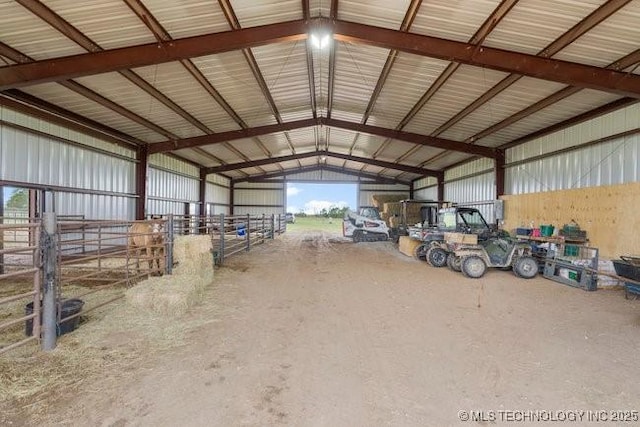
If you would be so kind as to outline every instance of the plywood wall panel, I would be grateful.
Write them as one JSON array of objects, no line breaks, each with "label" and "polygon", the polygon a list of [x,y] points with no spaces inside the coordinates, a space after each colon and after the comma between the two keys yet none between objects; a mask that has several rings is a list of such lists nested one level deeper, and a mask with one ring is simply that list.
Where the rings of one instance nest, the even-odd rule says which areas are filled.
[{"label": "plywood wall panel", "polygon": [[537,226],[544,224],[551,224],[558,228],[574,220],[587,231],[591,246],[598,247],[603,258],[617,258],[621,255],[633,255],[640,256],[640,182],[619,185],[595,187],[581,189],[554,191],[526,194],[501,196],[505,201],[505,221],[504,228],[509,231],[521,226],[529,226],[531,221]]}]

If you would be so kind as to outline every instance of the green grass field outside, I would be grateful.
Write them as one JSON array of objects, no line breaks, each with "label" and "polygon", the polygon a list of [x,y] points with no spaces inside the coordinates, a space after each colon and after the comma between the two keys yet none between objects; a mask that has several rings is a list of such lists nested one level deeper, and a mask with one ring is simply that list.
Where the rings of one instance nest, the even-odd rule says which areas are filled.
[{"label": "green grass field outside", "polygon": [[342,224],[343,220],[340,218],[328,218],[311,216],[303,217],[299,217],[297,216],[294,224],[287,224],[287,230],[291,232],[308,231],[316,230],[342,234]]}]

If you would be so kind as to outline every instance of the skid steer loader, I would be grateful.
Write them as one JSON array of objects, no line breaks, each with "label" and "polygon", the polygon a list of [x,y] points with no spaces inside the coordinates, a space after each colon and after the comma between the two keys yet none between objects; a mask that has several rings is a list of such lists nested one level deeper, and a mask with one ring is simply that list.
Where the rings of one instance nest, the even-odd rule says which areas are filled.
[{"label": "skid steer loader", "polygon": [[354,243],[369,241],[385,241],[389,239],[389,229],[386,223],[382,220],[378,209],[374,207],[365,207],[360,209],[359,214],[349,210],[345,213],[343,224],[343,234],[345,237],[352,238]]}]

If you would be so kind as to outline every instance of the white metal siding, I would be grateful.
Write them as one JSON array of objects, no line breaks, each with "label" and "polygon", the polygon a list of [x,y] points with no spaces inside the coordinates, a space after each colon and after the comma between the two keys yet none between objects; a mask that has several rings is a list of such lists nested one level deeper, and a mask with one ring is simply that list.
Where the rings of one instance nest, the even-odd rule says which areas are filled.
[{"label": "white metal siding", "polygon": [[[588,121],[507,150],[507,166],[511,163],[520,163],[506,169],[506,193],[517,194],[618,184],[640,181],[640,104],[635,105]],[[529,162],[525,161],[532,157],[551,153],[555,151],[602,139],[607,138],[605,142]],[[627,132],[625,136],[615,137],[622,132]]]},{"label": "white metal siding", "polygon": [[136,198],[132,197],[126,197],[102,195],[90,194],[83,194],[60,192],[55,192],[55,210],[58,215],[84,215],[86,219],[129,220],[135,218],[135,210]]},{"label": "white metal siding", "polygon": [[473,202],[495,200],[495,180],[493,172],[490,172],[465,179],[462,179],[447,183],[445,183],[445,199],[454,202]]},{"label": "white metal siding", "polygon": [[414,199],[419,200],[438,200],[438,195],[437,186],[430,186],[432,187],[425,188],[414,192]]},{"label": "white metal siding", "polygon": [[234,208],[234,215],[247,214],[255,215],[268,214],[268,215],[284,213],[286,200],[284,183],[239,183],[234,189],[234,198],[233,202]]},{"label": "white metal siding", "polygon": [[155,167],[149,167],[147,172],[148,176],[147,181],[147,194],[149,198],[169,199],[173,201],[186,202],[197,202],[199,199],[199,180],[197,179],[154,168]]}]

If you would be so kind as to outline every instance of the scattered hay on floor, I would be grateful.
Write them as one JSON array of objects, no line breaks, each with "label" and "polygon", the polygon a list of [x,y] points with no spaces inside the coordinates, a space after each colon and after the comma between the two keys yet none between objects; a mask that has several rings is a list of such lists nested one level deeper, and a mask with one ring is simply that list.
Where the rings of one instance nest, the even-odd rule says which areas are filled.
[{"label": "scattered hay on floor", "polygon": [[174,242],[174,260],[177,264],[172,275],[167,275],[160,277],[153,277],[143,281],[126,292],[126,299],[129,304],[139,310],[150,313],[166,316],[181,316],[192,306],[199,302],[202,298],[202,294],[205,288],[213,279],[213,258],[210,250],[211,246],[210,236],[178,236]]}]

